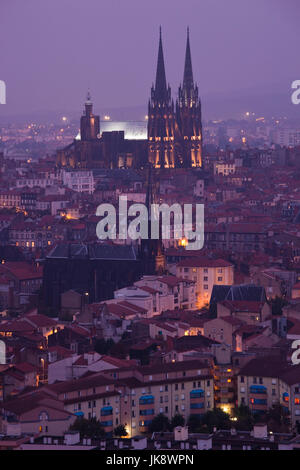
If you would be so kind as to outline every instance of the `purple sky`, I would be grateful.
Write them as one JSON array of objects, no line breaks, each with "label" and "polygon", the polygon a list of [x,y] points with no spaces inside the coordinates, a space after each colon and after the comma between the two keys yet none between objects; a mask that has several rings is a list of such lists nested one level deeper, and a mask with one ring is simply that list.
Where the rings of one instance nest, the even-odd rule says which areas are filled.
[{"label": "purple sky", "polygon": [[270,91],[287,91],[291,80],[300,79],[299,32],[300,0],[80,0],[0,0],[0,79],[5,80],[7,85],[7,106],[0,106],[0,117],[12,113],[22,114],[40,110],[81,110],[87,88],[90,87],[97,113],[106,107],[137,106],[147,103],[156,67],[159,24],[162,26],[167,78],[175,96],[179,83],[182,79],[187,25],[189,25],[194,73],[201,95],[221,92],[230,93],[235,90],[264,89],[268,87]]}]

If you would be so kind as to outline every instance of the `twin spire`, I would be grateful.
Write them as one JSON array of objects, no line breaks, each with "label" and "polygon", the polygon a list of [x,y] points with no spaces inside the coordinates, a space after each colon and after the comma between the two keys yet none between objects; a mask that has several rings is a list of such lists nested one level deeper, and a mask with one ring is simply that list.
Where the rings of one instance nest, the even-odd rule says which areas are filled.
[{"label": "twin spire", "polygon": [[157,99],[164,100],[165,97],[166,99],[167,91],[167,86],[165,70],[164,59],[162,41],[161,27],[160,26],[159,47],[158,55],[157,68],[156,75],[155,90],[155,94]]},{"label": "twin spire", "polygon": [[186,46],[185,65],[184,69],[183,86],[183,90],[190,90],[193,86],[194,85],[193,78],[192,64],[191,57],[190,45],[189,34],[189,27],[187,30],[187,42]]},{"label": "twin spire", "polygon": [[[163,51],[162,38],[162,31],[160,26],[158,58],[156,75],[155,90],[155,96],[157,100],[163,101],[167,96],[168,90],[166,78],[164,59]],[[184,70],[183,83],[182,89],[188,93],[194,86],[192,66],[190,45],[189,34],[189,28],[187,28],[187,39]]]}]

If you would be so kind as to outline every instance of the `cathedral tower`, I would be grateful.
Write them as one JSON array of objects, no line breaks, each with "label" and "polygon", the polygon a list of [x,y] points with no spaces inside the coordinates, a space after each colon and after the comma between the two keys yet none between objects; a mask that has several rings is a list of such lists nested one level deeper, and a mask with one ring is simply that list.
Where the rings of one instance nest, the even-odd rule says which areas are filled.
[{"label": "cathedral tower", "polygon": [[178,97],[176,104],[176,120],[179,128],[181,144],[180,149],[180,159],[184,167],[202,167],[202,122],[201,103],[198,92],[198,88],[193,79],[193,75],[190,46],[189,33],[189,28],[187,31],[187,39],[185,61],[183,81],[179,88]]},{"label": "cathedral tower", "polygon": [[87,141],[96,140],[100,132],[100,117],[93,114],[93,104],[92,104],[90,92],[88,92],[87,97],[85,104],[85,108],[83,116],[81,118],[80,125],[81,141]]},{"label": "cathedral tower", "polygon": [[175,138],[176,124],[175,125],[174,104],[171,95],[171,91],[170,86],[167,86],[163,51],[161,29],[160,27],[159,47],[155,86],[153,85],[151,89],[151,97],[148,106],[148,160],[152,163],[155,168],[174,168],[176,165]]}]

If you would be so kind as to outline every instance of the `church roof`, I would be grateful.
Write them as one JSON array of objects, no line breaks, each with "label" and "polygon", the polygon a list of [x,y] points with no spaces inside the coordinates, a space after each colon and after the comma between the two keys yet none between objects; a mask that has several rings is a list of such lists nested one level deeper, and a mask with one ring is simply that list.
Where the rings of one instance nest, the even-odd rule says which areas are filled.
[{"label": "church roof", "polygon": [[61,243],[54,247],[52,251],[48,254],[47,258],[53,259],[60,258],[85,259],[121,260],[137,260],[137,253],[133,246],[125,245],[116,245],[101,243],[85,244],[87,243]]}]

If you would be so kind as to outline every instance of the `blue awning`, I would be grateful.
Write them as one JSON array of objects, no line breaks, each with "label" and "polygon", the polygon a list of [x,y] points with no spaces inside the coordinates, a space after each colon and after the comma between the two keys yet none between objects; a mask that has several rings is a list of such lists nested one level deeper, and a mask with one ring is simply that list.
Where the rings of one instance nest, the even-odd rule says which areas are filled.
[{"label": "blue awning", "polygon": [[250,391],[256,390],[259,391],[267,391],[267,388],[265,386],[261,385],[251,385],[250,387]]},{"label": "blue awning", "polygon": [[78,416],[82,416],[85,414],[81,411],[77,412],[75,412],[75,415]]}]

